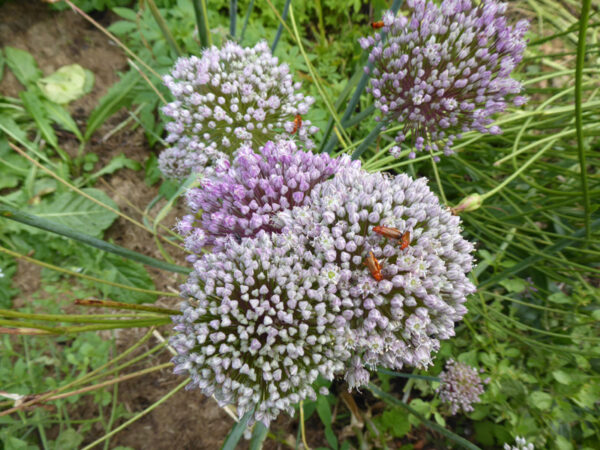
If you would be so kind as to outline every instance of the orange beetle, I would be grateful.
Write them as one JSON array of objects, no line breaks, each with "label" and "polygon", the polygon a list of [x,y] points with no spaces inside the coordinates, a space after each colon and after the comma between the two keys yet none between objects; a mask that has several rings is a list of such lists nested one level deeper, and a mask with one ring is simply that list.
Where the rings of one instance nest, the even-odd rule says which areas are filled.
[{"label": "orange beetle", "polygon": [[374,279],[380,282],[383,278],[381,271],[382,266],[379,262],[375,257],[371,250],[364,263],[369,269]]},{"label": "orange beetle", "polygon": [[408,231],[402,232],[396,228],[383,226],[376,226],[372,228],[374,232],[389,239],[394,239],[401,240],[401,250],[405,249],[409,246],[410,242],[410,232]]},{"label": "orange beetle", "polygon": [[292,133],[290,134],[294,134],[301,128],[302,124],[302,118],[300,114],[297,114],[294,119],[293,124],[294,122],[294,127]]},{"label": "orange beetle", "polygon": [[377,22],[372,22],[371,25],[373,29],[379,29],[383,27],[384,26],[384,22],[382,21],[375,21]]},{"label": "orange beetle", "polygon": [[405,231],[402,235],[401,240],[401,250],[403,250],[407,248],[409,246],[410,242],[410,233],[409,231]]}]

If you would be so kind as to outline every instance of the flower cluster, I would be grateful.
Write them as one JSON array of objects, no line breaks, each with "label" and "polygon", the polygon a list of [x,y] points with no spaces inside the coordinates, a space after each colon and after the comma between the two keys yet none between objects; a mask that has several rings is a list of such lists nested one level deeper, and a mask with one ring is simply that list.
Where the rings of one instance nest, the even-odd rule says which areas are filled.
[{"label": "flower cluster", "polygon": [[526,439],[522,437],[516,436],[515,441],[516,445],[512,446],[510,444],[506,443],[504,444],[503,449],[506,450],[534,450],[534,446],[532,443],[528,443]]},{"label": "flower cluster", "polygon": [[[451,154],[453,141],[463,132],[474,130],[484,133],[497,134],[501,132],[498,126],[489,126],[492,122],[491,115],[506,110],[506,96],[521,93],[521,84],[509,76],[521,59],[526,45],[524,35],[528,28],[528,21],[522,19],[514,27],[507,24],[504,14],[507,6],[494,0],[483,0],[477,7],[469,0],[443,0],[439,6],[431,0],[407,0],[411,12],[408,17],[396,16],[390,11],[384,14],[382,31],[387,33],[387,41],[380,34],[360,39],[361,47],[370,50],[369,60],[373,65],[371,85],[368,89],[375,99],[375,106],[380,112],[379,120],[394,120],[403,124],[405,128],[396,135],[397,144],[390,152],[396,156],[400,153],[400,145],[410,134],[417,150],[437,150],[440,143],[445,155]],[[526,102],[524,97],[516,95],[512,102],[518,106]]]},{"label": "flower cluster", "polygon": [[176,373],[189,373],[192,381],[189,387],[198,387],[207,395],[214,395],[221,405],[235,404],[240,415],[255,407],[254,419],[262,421],[266,426],[282,411],[294,412],[293,405],[307,398],[316,399],[316,394],[311,386],[319,374],[330,380],[342,370],[349,354],[334,331],[335,315],[329,306],[336,301],[335,290],[336,277],[330,276],[312,263],[312,254],[302,251],[306,239],[300,236],[270,233],[261,230],[254,239],[245,238],[239,243],[231,238],[223,252],[208,254],[194,264],[194,270],[183,288],[183,294],[192,298],[182,306],[182,315],[174,317],[176,334],[170,342],[179,354],[174,358]]},{"label": "flower cluster", "polygon": [[182,315],[174,317],[176,333],[171,341],[178,354],[175,358],[176,372],[189,372],[194,386],[224,403],[234,403],[241,414],[256,406],[254,418],[266,424],[282,411],[293,411],[292,404],[315,395],[311,385],[319,374],[329,379],[343,374],[351,389],[369,383],[369,369],[378,366],[399,369],[406,365],[426,369],[442,340],[454,336],[454,324],[466,314],[465,297],[475,289],[465,275],[471,270],[473,246],[460,235],[460,219],[440,204],[423,179],[366,172],[357,162],[304,152],[289,140],[266,144],[257,154],[248,147],[241,148],[232,163],[224,162],[215,168],[216,177],[206,177],[199,188],[190,190],[187,199],[192,213],[179,223],[179,231],[186,235],[186,247],[197,254],[204,245],[212,245],[214,252],[197,258],[191,275],[181,291],[189,300],[182,305]]},{"label": "flower cluster", "polygon": [[184,178],[192,172],[200,172],[216,163],[219,159],[226,159],[244,144],[258,147],[268,141],[296,136],[310,149],[314,144],[309,137],[318,130],[305,118],[300,125],[295,116],[306,114],[314,99],[297,92],[301,84],[294,83],[287,64],[278,64],[278,59],[272,55],[266,42],[261,42],[252,48],[244,48],[230,41],[220,49],[213,47],[206,49],[200,57],[179,58],[171,74],[164,77],[164,81],[176,100],[163,107],[163,113],[172,120],[165,126],[168,132],[167,141],[172,146],[161,153],[158,166],[167,177]]},{"label": "flower cluster", "polygon": [[248,147],[242,147],[230,165],[227,160],[216,167],[214,177],[204,178],[199,188],[190,189],[187,193],[187,206],[191,213],[183,218],[178,224],[178,230],[185,238],[185,247],[196,255],[204,246],[213,246],[213,251],[220,251],[230,235],[238,239],[255,236],[260,230],[276,231],[276,227],[272,222],[273,215],[282,210],[286,210],[305,203],[312,188],[317,184],[327,179],[341,167],[349,165],[350,161],[348,157],[334,159],[326,154],[315,154],[300,150],[293,141],[283,140],[276,143],[268,142],[256,154]]},{"label": "flower cluster", "polygon": [[484,384],[488,384],[489,378],[482,381],[476,369],[463,363],[457,362],[451,359],[446,362],[445,370],[440,374],[441,384],[436,390],[439,394],[441,400],[449,405],[453,415],[460,411],[467,412],[473,411],[473,404],[480,402],[479,396],[484,393]]},{"label": "flower cluster", "polygon": [[[405,365],[424,368],[432,363],[431,355],[439,349],[440,341],[454,336],[454,322],[459,321],[467,311],[464,305],[466,298],[475,289],[465,275],[471,270],[473,245],[460,236],[459,219],[439,203],[437,198],[429,189],[425,179],[414,180],[403,174],[392,178],[381,173],[369,174],[358,166],[342,168],[333,178],[312,188],[308,205],[279,213],[276,220],[282,225],[283,231],[306,237],[313,266],[325,271],[337,282],[331,286],[332,301],[328,309],[336,315],[336,330],[354,356],[345,374],[350,388],[366,384],[370,374],[363,368],[379,366],[398,369]],[[406,235],[410,241],[406,246],[394,238],[375,232],[383,226]]]}]

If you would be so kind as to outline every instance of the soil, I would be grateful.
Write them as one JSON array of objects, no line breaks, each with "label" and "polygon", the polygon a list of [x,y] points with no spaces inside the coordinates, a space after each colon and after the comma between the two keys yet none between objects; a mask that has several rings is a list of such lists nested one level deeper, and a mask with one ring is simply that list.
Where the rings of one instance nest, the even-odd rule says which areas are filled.
[{"label": "soil", "polygon": [[[117,72],[127,70],[127,60],[120,49],[92,25],[72,11],[52,11],[49,6],[39,1],[19,1],[4,3],[0,8],[0,47],[11,46],[30,52],[46,76],[64,65],[77,63],[95,74],[95,83],[92,92],[69,105],[69,111],[83,130],[87,118],[100,99],[119,78]],[[114,436],[110,442],[110,448],[120,445],[138,449],[215,449],[220,447],[234,422],[211,398],[206,398],[197,391],[182,390],[148,414]],[[143,164],[151,154],[142,129],[131,130],[129,126],[105,139],[103,138],[129,116],[123,111],[110,118],[98,131],[86,148],[86,152],[95,152],[99,157],[96,170],[121,153]],[[114,199],[123,213],[140,220],[139,208],[144,209],[158,193],[157,187],[148,187],[144,182],[144,172],[125,169],[105,178],[95,186],[105,191]],[[130,413],[138,413],[165,395],[184,379],[167,369],[120,383],[118,388],[119,400]],[[123,246],[154,257],[162,258],[151,236],[120,217],[106,233],[105,238]],[[40,288],[40,271],[37,266],[20,261],[14,284],[22,293],[15,302],[16,306],[28,301]],[[157,270],[149,269],[158,290],[174,291],[181,282],[176,275]],[[0,84],[0,94],[15,97],[24,88],[7,69]],[[122,351],[138,341],[146,330],[124,330],[117,335],[117,350]],[[82,418],[92,417],[97,411],[91,396],[83,397],[75,412]],[[62,146],[71,156],[75,156],[78,144],[74,136],[59,132]],[[144,360],[144,364],[128,370],[139,370],[170,361],[170,355],[166,351],[154,359]],[[106,13],[96,13],[93,18],[106,27],[116,17]],[[175,209],[162,223],[171,228],[181,211]],[[161,304],[175,309],[179,299],[171,297],[157,301]],[[84,445],[105,434],[98,428],[87,435]],[[174,258],[183,264],[183,253],[168,251]],[[151,212],[156,213],[163,204],[159,204]],[[156,345],[157,341],[152,339],[150,345]]]}]

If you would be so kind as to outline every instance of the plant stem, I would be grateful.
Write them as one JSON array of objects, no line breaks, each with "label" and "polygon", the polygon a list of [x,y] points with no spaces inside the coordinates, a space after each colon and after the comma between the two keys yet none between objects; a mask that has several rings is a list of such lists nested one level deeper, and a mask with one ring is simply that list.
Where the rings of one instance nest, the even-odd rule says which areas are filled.
[{"label": "plant stem", "polygon": [[205,48],[211,46],[212,42],[209,30],[206,5],[205,0],[192,0],[196,18],[196,23],[198,28],[198,32],[200,43],[201,48]]},{"label": "plant stem", "polygon": [[62,236],[66,237],[107,252],[112,253],[143,264],[171,272],[186,274],[190,273],[192,269],[162,261],[102,240],[62,225],[7,206],[0,205],[0,217],[18,222]]},{"label": "plant stem", "polygon": [[291,0],[286,0],[284,7],[282,16],[278,18],[280,18],[280,23],[277,30],[276,35],[272,44],[271,48],[271,52],[274,53],[281,36],[283,28],[283,27],[287,18],[288,11],[290,6]]},{"label": "plant stem", "polygon": [[146,0],[152,14],[163,36],[171,48],[178,57],[182,57],[183,53],[181,49],[178,45],[170,31],[169,28],[153,0]]},{"label": "plant stem", "polygon": [[354,160],[358,159],[367,149],[375,139],[380,135],[381,131],[384,126],[384,122],[380,120],[377,124],[356,150],[353,153],[351,158]]},{"label": "plant stem", "polygon": [[580,21],[577,52],[575,80],[575,118],[577,133],[578,151],[580,167],[580,175],[583,194],[583,198],[585,219],[584,224],[586,232],[586,239],[591,240],[591,230],[590,226],[591,216],[591,205],[588,187],[586,157],[582,113],[582,88],[583,72],[585,60],[586,34],[588,25],[591,0],[583,0]]}]

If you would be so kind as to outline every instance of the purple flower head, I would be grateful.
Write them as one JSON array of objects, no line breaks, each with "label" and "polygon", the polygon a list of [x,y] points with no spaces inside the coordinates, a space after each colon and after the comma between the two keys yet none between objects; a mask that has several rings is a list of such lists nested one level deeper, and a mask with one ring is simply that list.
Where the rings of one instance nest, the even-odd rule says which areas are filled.
[{"label": "purple flower head", "polygon": [[266,42],[261,42],[252,48],[243,48],[232,42],[228,42],[220,49],[213,47],[206,49],[200,57],[179,58],[170,74],[164,77],[165,84],[170,90],[175,100],[164,107],[163,112],[171,121],[166,126],[168,133],[167,142],[172,146],[161,153],[158,165],[165,176],[182,179],[193,172],[201,172],[211,167],[220,159],[226,159],[243,145],[261,146],[268,141],[295,136],[309,149],[314,146],[310,136],[318,130],[304,117],[301,126],[294,133],[294,121],[296,114],[305,115],[314,99],[297,92],[301,84],[294,83],[287,64],[278,64],[278,59],[272,55]]},{"label": "purple flower head", "polygon": [[272,232],[278,230],[271,218],[280,211],[305,204],[313,187],[326,180],[340,168],[351,164],[348,156],[334,159],[325,154],[315,154],[298,149],[294,141],[289,141],[267,142],[259,152],[255,153],[247,146],[241,147],[232,163],[226,162],[217,166],[214,176],[205,178],[199,188],[190,189],[187,194],[187,205],[191,214],[183,218],[178,225],[178,231],[186,237],[185,244],[186,248],[197,255],[203,246],[213,246],[215,251],[219,251],[230,236],[238,238],[255,236],[260,230]]},{"label": "purple flower head", "polygon": [[522,84],[509,76],[521,59],[526,45],[524,37],[529,25],[528,20],[521,20],[514,26],[508,25],[504,14],[508,5],[492,0],[483,0],[477,7],[469,0],[443,0],[439,6],[431,0],[407,0],[411,15],[396,17],[389,11],[384,14],[382,31],[387,33],[387,40],[381,39],[380,35],[360,39],[362,48],[371,49],[369,60],[374,65],[369,92],[375,97],[375,105],[381,114],[378,120],[394,120],[405,126],[396,136],[397,145],[390,152],[397,156],[400,151],[400,145],[410,134],[416,150],[443,150],[446,155],[451,154],[453,141],[463,132],[474,130],[484,133],[497,134],[501,132],[498,126],[490,126],[492,114],[506,110],[506,97],[513,96],[514,105],[520,106],[527,100],[519,95]]},{"label": "purple flower head", "polygon": [[506,450],[534,450],[534,444],[528,442],[525,438],[517,436],[515,439],[515,444],[514,446],[507,443],[504,444],[503,449]]},{"label": "purple flower head", "polygon": [[[315,186],[311,191],[308,205],[279,213],[276,219],[283,227],[283,231],[306,237],[316,266],[330,268],[336,284],[331,288],[338,298],[329,310],[336,314],[337,331],[353,355],[352,363],[347,369],[346,378],[351,388],[365,384],[369,378],[364,368],[378,366],[399,369],[405,365],[424,368],[431,364],[432,354],[439,349],[439,341],[454,336],[454,323],[462,319],[467,310],[464,305],[467,295],[474,292],[474,287],[465,275],[471,270],[473,245],[460,236],[460,219],[440,204],[437,198],[429,189],[425,179],[414,180],[404,174],[393,177],[380,173],[368,173],[359,167],[352,166],[342,169],[331,179]],[[411,235],[409,245],[404,248],[400,240],[373,232],[374,226],[386,226]],[[377,280],[366,263],[371,256],[378,262],[381,270]]]},{"label": "purple flower head", "polygon": [[446,363],[445,370],[440,374],[441,384],[436,390],[439,395],[441,400],[449,405],[452,415],[457,414],[461,409],[464,413],[473,411],[473,404],[480,402],[479,396],[484,393],[484,384],[488,384],[489,378],[482,381],[477,370],[471,366],[449,359]]},{"label": "purple flower head", "polygon": [[229,240],[222,252],[205,255],[195,263],[194,270],[182,288],[182,295],[191,298],[181,306],[182,315],[173,317],[176,333],[169,341],[178,353],[174,358],[175,373],[186,373],[192,378],[189,387],[200,388],[205,395],[213,395],[221,405],[234,404],[240,416],[256,406],[253,419],[268,425],[283,410],[293,415],[293,405],[307,398],[316,399],[316,394],[311,385],[319,375],[330,380],[344,369],[344,363],[350,356],[335,331],[335,315],[328,306],[337,300],[331,289],[335,282],[312,263],[312,256],[304,250],[306,242],[305,237],[288,234],[273,234],[261,231],[253,239]]}]

